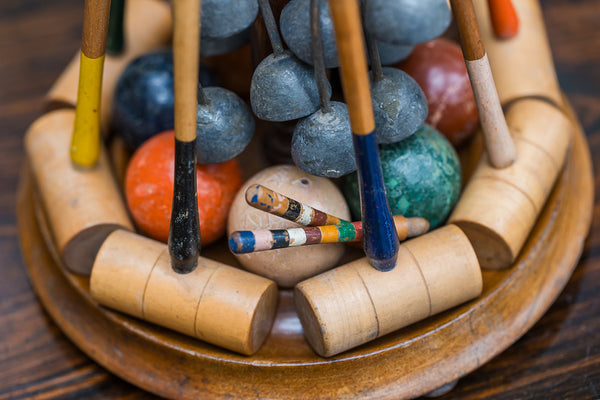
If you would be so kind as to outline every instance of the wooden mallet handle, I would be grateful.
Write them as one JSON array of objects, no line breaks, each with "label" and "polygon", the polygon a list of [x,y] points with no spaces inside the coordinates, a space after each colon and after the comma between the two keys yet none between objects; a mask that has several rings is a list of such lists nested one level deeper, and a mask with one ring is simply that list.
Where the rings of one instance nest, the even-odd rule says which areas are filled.
[{"label": "wooden mallet handle", "polygon": [[107,35],[106,51],[108,54],[117,55],[123,52],[124,46],[124,20],[125,0],[111,0],[110,17]]},{"label": "wooden mallet handle", "polygon": [[103,68],[110,9],[110,0],[85,0],[79,80],[74,127],[71,143],[70,154],[72,161],[79,165],[88,167],[92,166],[97,162],[100,152],[100,106]]},{"label": "wooden mallet handle", "polygon": [[504,168],[512,164],[516,158],[516,152],[514,144],[509,132],[495,86],[491,70],[482,40],[472,2],[471,0],[451,0],[452,9],[457,22],[463,54],[477,105],[486,148],[491,165],[497,168]]},{"label": "wooden mallet handle", "polygon": [[173,2],[174,20],[173,41],[174,63],[174,99],[175,157],[173,203],[168,241],[168,245],[173,270],[179,273],[188,273],[196,269],[201,243],[197,201],[196,174],[196,119],[200,34],[200,0],[177,0]]},{"label": "wooden mallet handle", "polygon": [[389,271],[395,267],[399,243],[386,196],[374,130],[375,126],[370,91],[364,41],[358,0],[330,0],[329,2],[336,35],[340,65],[341,80],[348,109],[353,136],[361,201],[365,252],[372,266],[381,271]]}]

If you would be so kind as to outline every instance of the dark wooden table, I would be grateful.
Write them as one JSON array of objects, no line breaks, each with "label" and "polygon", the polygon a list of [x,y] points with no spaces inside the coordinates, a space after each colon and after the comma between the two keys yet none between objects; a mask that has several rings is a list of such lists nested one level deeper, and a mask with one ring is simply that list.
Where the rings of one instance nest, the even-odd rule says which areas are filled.
[{"label": "dark wooden table", "polygon": [[[1,0],[0,8],[0,159],[0,400],[29,398],[144,399],[152,396],[123,381],[96,364],[75,347],[61,332],[44,311],[30,285],[20,253],[15,212],[16,190],[24,157],[22,139],[27,126],[41,113],[43,96],[79,47],[83,6],[80,0]],[[596,200],[593,223],[581,260],[568,284],[555,303],[527,334],[506,351],[459,382],[455,389],[442,399],[600,399],[600,218],[600,201]],[[542,2],[559,79],[587,134],[596,171],[600,157],[600,0],[546,0]],[[600,180],[596,179],[596,192],[600,187]]]}]

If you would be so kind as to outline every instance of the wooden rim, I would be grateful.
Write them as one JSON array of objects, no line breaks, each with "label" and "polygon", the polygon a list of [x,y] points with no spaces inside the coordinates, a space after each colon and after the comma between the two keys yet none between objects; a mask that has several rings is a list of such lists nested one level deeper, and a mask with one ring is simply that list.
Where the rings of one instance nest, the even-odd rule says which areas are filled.
[{"label": "wooden rim", "polygon": [[198,398],[300,398],[411,398],[424,394],[466,375],[514,343],[539,319],[557,297],[568,280],[579,258],[591,221],[593,202],[593,182],[591,160],[583,132],[578,128],[567,162],[519,258],[513,267],[502,271],[484,271],[484,293],[475,300],[332,358],[324,359],[314,354],[305,341],[294,310],[290,291],[281,291],[279,310],[273,330],[261,350],[252,357],[241,356],[101,307],[90,298],[87,279],[67,272],[60,262],[44,221],[43,212],[37,203],[35,185],[28,169],[22,174],[18,196],[17,212],[22,250],[31,281],[40,300],[56,323],[77,346],[97,362],[120,377],[144,389],[165,397]]}]

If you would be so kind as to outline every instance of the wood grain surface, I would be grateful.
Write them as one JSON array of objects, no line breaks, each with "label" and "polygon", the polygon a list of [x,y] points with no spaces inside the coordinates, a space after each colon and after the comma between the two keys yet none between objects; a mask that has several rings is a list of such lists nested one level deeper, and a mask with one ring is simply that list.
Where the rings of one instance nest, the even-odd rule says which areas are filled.
[{"label": "wood grain surface", "polygon": [[[42,113],[43,96],[70,60],[80,43],[83,8],[80,1],[3,0],[0,4],[0,123],[2,130],[0,137],[0,389],[0,399],[56,399],[75,398],[98,399],[147,399],[153,397],[107,372],[84,355],[60,332],[38,302],[29,282],[20,252],[15,212],[16,189],[23,162],[23,134],[31,122]],[[594,221],[580,262],[566,287],[555,303],[524,337],[490,362],[460,381],[443,399],[600,399],[600,221],[595,206]],[[545,0],[542,4],[560,82],[584,127],[597,171],[600,146],[600,49],[600,0]],[[596,178],[596,190],[600,187],[600,180]]]}]

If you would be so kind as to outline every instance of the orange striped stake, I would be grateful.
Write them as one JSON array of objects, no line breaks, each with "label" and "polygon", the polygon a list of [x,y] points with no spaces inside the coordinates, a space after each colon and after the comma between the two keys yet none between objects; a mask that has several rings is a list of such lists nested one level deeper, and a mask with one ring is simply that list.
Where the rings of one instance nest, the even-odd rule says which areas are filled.
[{"label": "orange striped stake", "polygon": [[488,0],[488,2],[493,30],[496,37],[500,39],[509,39],[513,37],[518,33],[519,27],[519,20],[516,12],[511,0]]},{"label": "orange striped stake", "polygon": [[70,155],[73,162],[82,166],[91,167],[97,162],[100,152],[100,105],[103,69],[110,8],[110,0],[86,0],[85,3],[79,80],[74,127],[71,143]]}]

